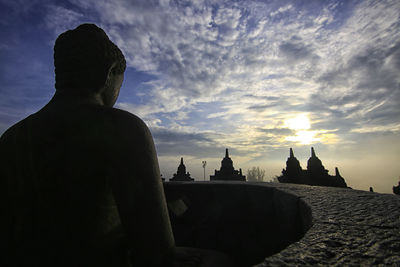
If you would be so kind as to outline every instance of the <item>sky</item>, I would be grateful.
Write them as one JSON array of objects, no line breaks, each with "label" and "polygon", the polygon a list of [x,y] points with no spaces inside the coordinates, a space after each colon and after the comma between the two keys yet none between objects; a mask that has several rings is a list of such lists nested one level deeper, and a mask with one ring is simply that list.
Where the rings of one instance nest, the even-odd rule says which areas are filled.
[{"label": "sky", "polygon": [[199,0],[193,1],[145,0],[135,1],[113,0],[0,0],[0,135],[13,124],[38,110],[48,102],[54,93],[53,44],[58,35],[83,23],[94,23],[104,29],[112,41],[120,47],[127,60],[124,84],[115,107],[126,110],[141,117],[150,128],[155,142],[163,178],[171,178],[183,156],[187,170],[197,180],[204,180],[202,161],[206,161],[206,179],[218,169],[227,147],[236,169],[242,168],[244,175],[250,167],[257,166],[265,170],[267,182],[280,174],[292,148],[302,167],[306,168],[312,146],[331,175],[337,166],[349,187],[367,191],[371,185],[376,192],[391,193],[393,185],[397,185],[400,174],[400,1],[317,0],[235,1]]}]

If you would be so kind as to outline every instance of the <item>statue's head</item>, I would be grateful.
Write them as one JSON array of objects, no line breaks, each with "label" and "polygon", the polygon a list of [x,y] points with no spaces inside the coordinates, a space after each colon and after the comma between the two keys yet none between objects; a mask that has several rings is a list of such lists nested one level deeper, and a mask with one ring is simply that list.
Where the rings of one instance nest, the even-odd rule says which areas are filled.
[{"label": "statue's head", "polygon": [[[109,39],[105,32],[100,28],[93,24],[82,24],[73,30],[69,30],[59,35],[55,43],[54,50],[54,60],[56,80],[55,86],[57,91],[71,92],[83,95],[97,93],[105,94],[109,97],[116,97],[109,105],[113,105],[118,95],[126,66],[126,62],[124,56],[119,48],[112,42]],[[120,83],[118,89],[114,88],[116,83]]]}]

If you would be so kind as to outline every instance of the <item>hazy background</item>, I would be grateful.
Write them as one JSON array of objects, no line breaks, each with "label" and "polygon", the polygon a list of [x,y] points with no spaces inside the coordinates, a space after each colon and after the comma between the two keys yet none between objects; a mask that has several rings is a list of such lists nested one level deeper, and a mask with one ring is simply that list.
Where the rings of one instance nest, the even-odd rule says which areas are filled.
[{"label": "hazy background", "polygon": [[310,154],[310,147],[314,145],[317,155],[332,175],[336,165],[349,186],[366,191],[371,185],[375,191],[390,193],[400,176],[400,1],[172,1],[72,0],[68,1],[0,0],[0,135],[10,126],[46,104],[54,93],[54,77],[52,49],[56,37],[62,32],[87,22],[99,25],[124,52],[128,65],[123,86],[116,107],[127,110],[141,117],[151,129],[156,144],[162,173],[165,178],[171,178],[179,163],[180,157],[184,157],[187,169],[196,180],[203,180],[202,160],[207,160],[206,180],[219,166],[228,147],[236,169],[242,168],[244,174],[253,165],[266,170],[267,180],[281,173],[291,146],[304,169]]}]

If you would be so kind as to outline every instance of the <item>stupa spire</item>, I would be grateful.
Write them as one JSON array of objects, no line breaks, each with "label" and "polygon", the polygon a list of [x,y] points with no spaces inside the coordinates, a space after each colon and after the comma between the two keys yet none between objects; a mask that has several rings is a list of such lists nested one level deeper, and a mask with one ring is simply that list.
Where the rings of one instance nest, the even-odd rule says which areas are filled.
[{"label": "stupa spire", "polygon": [[186,174],[186,167],[183,162],[183,157],[181,157],[180,164],[177,169],[177,173],[176,173],[172,176],[174,177],[169,180],[172,181],[193,181],[194,179],[190,177],[190,175],[188,171]]},{"label": "stupa spire", "polygon": [[210,175],[210,180],[229,180],[246,181],[245,176],[243,176],[241,170],[235,170],[233,166],[233,162],[231,158],[229,157],[229,153],[228,148],[226,148],[225,155],[221,162],[221,166],[220,170],[215,170],[215,175]]},{"label": "stupa spire", "polygon": [[340,176],[340,175],[338,167],[335,167],[335,176]]},{"label": "stupa spire", "polygon": [[316,157],[316,155],[313,147],[311,147],[311,157]]},{"label": "stupa spire", "polygon": [[295,183],[313,185],[325,186],[344,187],[348,187],[344,179],[341,175],[338,168],[335,166],[335,175],[329,175],[328,172],[322,164],[321,160],[317,157],[315,152],[314,147],[311,147],[311,156],[307,162],[307,169],[305,170],[302,169],[298,160],[294,155],[292,147],[290,150],[290,155],[286,162],[286,169],[282,169],[282,175],[278,177],[279,182],[288,183]]}]

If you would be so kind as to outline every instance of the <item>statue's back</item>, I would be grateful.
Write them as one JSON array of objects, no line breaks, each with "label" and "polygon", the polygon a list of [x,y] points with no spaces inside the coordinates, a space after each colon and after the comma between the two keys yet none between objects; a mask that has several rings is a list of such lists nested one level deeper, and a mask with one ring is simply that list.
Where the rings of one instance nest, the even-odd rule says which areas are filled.
[{"label": "statue's back", "polygon": [[[111,185],[114,173],[113,158],[119,146],[116,126],[112,118],[113,109],[94,106],[89,106],[85,108],[67,111],[52,110],[50,112],[45,109],[31,116],[12,127],[3,135],[0,143],[2,196],[6,199],[2,200],[5,218],[2,236],[8,236],[3,240],[9,259],[15,262],[21,261],[29,265],[33,263],[58,262],[62,265],[75,266],[77,260],[81,266],[87,261],[103,263],[105,259],[113,260],[114,265],[124,257],[123,241],[124,237],[120,224],[120,220]],[[109,247],[115,245],[115,250]]]}]

